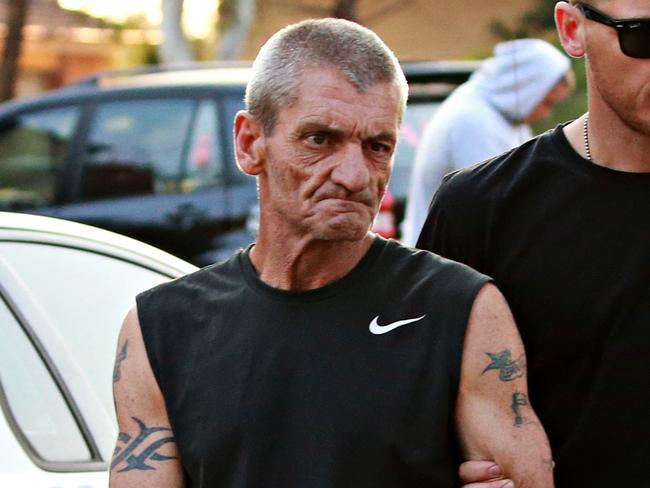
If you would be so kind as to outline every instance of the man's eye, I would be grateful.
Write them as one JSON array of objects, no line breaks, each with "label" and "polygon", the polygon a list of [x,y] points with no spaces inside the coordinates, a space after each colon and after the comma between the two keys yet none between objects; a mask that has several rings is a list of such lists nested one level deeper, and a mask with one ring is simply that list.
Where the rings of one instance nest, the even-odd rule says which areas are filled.
[{"label": "man's eye", "polygon": [[389,145],[377,142],[371,142],[369,146],[371,151],[379,153],[389,153],[391,152],[391,148]]},{"label": "man's eye", "polygon": [[316,133],[308,136],[307,139],[308,142],[315,145],[322,145],[326,143],[327,139],[326,135],[321,133]]}]

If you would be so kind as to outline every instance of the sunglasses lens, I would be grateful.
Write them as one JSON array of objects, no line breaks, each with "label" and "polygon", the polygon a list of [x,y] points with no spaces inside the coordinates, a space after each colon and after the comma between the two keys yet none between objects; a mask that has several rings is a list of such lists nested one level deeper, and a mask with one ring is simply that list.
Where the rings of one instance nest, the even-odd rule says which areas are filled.
[{"label": "sunglasses lens", "polygon": [[623,30],[619,31],[621,49],[626,55],[637,58],[650,58],[650,22],[645,22],[637,26],[629,27]]}]

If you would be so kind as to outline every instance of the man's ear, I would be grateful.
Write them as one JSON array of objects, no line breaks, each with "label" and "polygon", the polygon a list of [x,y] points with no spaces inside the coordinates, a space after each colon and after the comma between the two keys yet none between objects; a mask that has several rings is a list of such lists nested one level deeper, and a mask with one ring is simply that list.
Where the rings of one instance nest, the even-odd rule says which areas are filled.
[{"label": "man's ear", "polygon": [[564,1],[556,3],[555,10],[555,21],[560,40],[565,50],[569,56],[576,58],[582,57],[585,52],[584,46],[583,29],[584,18],[576,7]]},{"label": "man's ear", "polygon": [[236,114],[234,128],[235,154],[238,165],[242,171],[250,175],[255,176],[262,171],[265,159],[265,140],[262,127],[258,120],[247,111],[240,111]]}]

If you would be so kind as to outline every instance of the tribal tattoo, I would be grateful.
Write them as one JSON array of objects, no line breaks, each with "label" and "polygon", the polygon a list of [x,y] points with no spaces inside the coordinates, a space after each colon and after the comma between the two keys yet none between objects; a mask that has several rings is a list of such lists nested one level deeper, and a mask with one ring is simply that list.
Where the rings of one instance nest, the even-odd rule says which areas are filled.
[{"label": "tribal tattoo", "polygon": [[171,433],[171,429],[163,427],[147,427],[139,418],[131,417],[138,424],[140,431],[134,440],[129,434],[122,432],[119,433],[118,442],[125,445],[122,447],[116,447],[111,465],[111,470],[121,466],[116,472],[127,472],[133,470],[137,470],[144,471],[157,469],[146,461],[150,461],[159,462],[177,459],[176,457],[163,455],[158,452],[160,448],[166,444],[175,443],[175,439]]},{"label": "tribal tattoo", "polygon": [[486,352],[491,361],[483,371],[482,374],[490,370],[499,370],[499,380],[505,382],[514,380],[523,377],[526,372],[526,364],[525,355],[522,353],[514,362],[511,358],[512,354],[510,349],[506,349],[499,353],[494,353]]},{"label": "tribal tattoo", "polygon": [[121,378],[121,369],[120,371],[121,363],[127,358],[128,342],[128,338],[124,343],[119,353],[118,353],[114,367],[113,376],[113,383],[118,382]]},{"label": "tribal tattoo", "polygon": [[521,392],[515,391],[512,396],[512,400],[511,407],[515,415],[514,426],[519,427],[525,424],[532,423],[522,415],[521,408],[525,407],[530,405],[527,395]]}]

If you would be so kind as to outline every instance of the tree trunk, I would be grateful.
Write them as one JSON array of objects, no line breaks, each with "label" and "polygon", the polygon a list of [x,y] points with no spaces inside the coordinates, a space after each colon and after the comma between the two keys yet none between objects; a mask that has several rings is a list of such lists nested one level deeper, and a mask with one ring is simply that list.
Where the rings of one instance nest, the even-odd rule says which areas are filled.
[{"label": "tree trunk", "polygon": [[350,20],[355,22],[359,22],[357,11],[357,0],[337,0],[334,8],[331,15],[332,17],[345,19]]},{"label": "tree trunk", "polygon": [[221,0],[219,9],[220,27],[221,32],[218,51],[217,58],[221,60],[235,60],[240,58],[246,43],[251,26],[255,16],[255,12],[256,0]]},{"label": "tree trunk", "polygon": [[194,60],[194,58],[191,46],[183,31],[181,23],[182,19],[183,0],[162,0],[162,18],[161,29],[163,33],[163,41],[160,47],[160,56],[161,60],[164,64],[188,62]]},{"label": "tree trunk", "polygon": [[10,0],[8,3],[8,31],[3,52],[2,65],[0,72],[0,101],[5,101],[13,98],[15,91],[16,80],[18,72],[18,63],[22,41],[22,32],[25,24],[28,5],[28,0]]}]

